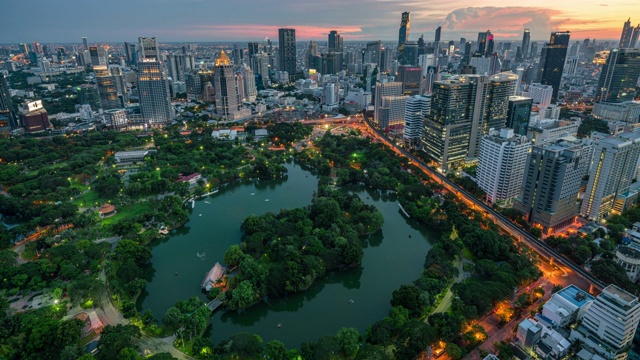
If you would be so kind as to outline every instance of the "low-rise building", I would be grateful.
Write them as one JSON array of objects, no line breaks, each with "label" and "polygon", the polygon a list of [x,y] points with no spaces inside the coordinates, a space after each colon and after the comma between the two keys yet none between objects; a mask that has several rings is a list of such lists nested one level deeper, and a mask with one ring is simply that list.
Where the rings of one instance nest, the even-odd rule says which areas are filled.
[{"label": "low-rise building", "polygon": [[631,246],[621,245],[616,250],[616,259],[617,263],[621,265],[625,270],[630,280],[635,283],[640,279],[640,249],[636,246]]},{"label": "low-rise building", "polygon": [[542,315],[551,320],[557,326],[564,327],[574,322],[595,299],[593,296],[573,285],[569,285],[563,289],[553,294],[550,300],[542,306]]},{"label": "low-rise building", "polygon": [[139,151],[126,151],[116,152],[114,156],[117,163],[125,163],[143,161],[145,157],[149,154],[149,150],[143,150]]}]

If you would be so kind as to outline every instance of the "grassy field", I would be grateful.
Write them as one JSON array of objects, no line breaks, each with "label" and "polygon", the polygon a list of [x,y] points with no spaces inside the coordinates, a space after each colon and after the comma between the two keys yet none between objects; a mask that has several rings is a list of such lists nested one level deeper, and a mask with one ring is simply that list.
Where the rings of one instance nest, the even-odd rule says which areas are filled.
[{"label": "grassy field", "polygon": [[103,219],[101,223],[104,225],[112,224],[126,218],[132,217],[143,214],[149,210],[152,204],[148,201],[146,201],[119,208],[116,208],[117,214],[111,217]]},{"label": "grassy field", "polygon": [[47,170],[59,168],[63,167],[67,165],[67,161],[64,161],[48,166],[35,170],[31,171],[26,174],[29,176],[33,176],[37,174],[40,170]]}]

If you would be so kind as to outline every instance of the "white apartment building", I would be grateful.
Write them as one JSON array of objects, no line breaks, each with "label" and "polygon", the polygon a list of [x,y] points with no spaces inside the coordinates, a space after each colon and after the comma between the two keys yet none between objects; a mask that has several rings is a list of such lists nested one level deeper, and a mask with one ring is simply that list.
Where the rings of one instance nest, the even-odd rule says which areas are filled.
[{"label": "white apartment building", "polygon": [[504,205],[510,205],[519,194],[523,179],[525,165],[531,144],[525,135],[514,135],[514,130],[506,128],[498,131],[492,129],[488,134],[482,137],[478,159],[477,182],[480,188],[486,192],[487,201]]}]

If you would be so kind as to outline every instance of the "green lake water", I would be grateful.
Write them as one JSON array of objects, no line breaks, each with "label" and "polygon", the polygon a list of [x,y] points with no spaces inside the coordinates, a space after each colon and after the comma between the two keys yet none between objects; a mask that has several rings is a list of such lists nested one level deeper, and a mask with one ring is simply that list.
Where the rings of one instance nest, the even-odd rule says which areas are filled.
[{"label": "green lake water", "polygon": [[[382,213],[385,222],[381,231],[368,237],[361,268],[338,273],[331,273],[304,292],[286,298],[259,304],[240,313],[228,312],[220,309],[214,313],[207,334],[217,343],[238,332],[256,333],[266,341],[279,339],[289,347],[298,347],[303,341],[314,341],[326,334],[333,334],[342,327],[354,327],[362,332],[370,325],[386,316],[391,308],[390,301],[393,290],[418,278],[421,272],[426,254],[437,235],[403,216],[393,195],[383,195],[356,187],[344,189],[357,194],[368,204],[374,205]],[[196,295],[206,300],[199,287],[205,275],[217,261],[222,263],[224,254],[229,245],[241,243],[241,222],[249,215],[277,212],[281,209],[300,207],[310,204],[313,192],[317,189],[317,176],[293,164],[287,164],[288,172],[286,179],[269,181],[250,181],[228,185],[215,194],[197,201],[189,220],[182,228],[173,231],[166,237],[154,243],[152,249],[153,278],[141,296],[138,305],[140,310],[150,309],[158,320],[162,318],[166,310],[176,302]]]}]

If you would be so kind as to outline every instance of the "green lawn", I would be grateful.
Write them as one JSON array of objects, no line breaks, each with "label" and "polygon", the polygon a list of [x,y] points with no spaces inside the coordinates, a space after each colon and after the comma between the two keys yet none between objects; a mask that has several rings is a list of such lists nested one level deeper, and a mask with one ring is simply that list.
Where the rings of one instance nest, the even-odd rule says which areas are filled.
[{"label": "green lawn", "polygon": [[76,198],[74,198],[73,202],[76,206],[81,207],[98,207],[102,205],[105,201],[101,200],[96,192],[91,190],[86,193]]},{"label": "green lawn", "polygon": [[475,258],[474,256],[468,247],[464,247],[462,251],[463,256],[469,260],[474,262]]},{"label": "green lawn", "polygon": [[63,167],[67,165],[67,161],[63,161],[52,165],[43,167],[39,169],[34,170],[27,173],[28,176],[33,176],[37,174],[40,170],[46,170],[59,168]]},{"label": "green lawn", "polygon": [[116,208],[117,214],[111,217],[103,219],[102,222],[103,225],[108,225],[119,221],[125,218],[134,217],[143,214],[148,211],[152,204],[148,201],[145,201],[128,206],[124,207]]}]

